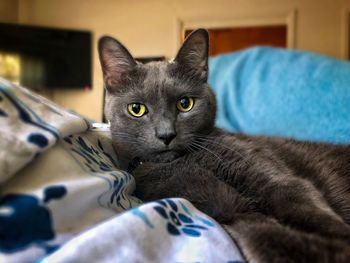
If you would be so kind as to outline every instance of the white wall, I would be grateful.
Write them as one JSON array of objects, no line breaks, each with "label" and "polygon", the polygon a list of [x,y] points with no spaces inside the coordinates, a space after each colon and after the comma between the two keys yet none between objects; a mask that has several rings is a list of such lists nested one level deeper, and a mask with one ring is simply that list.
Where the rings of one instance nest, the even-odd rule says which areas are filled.
[{"label": "white wall", "polygon": [[19,0],[18,13],[18,19],[20,23],[70,28],[87,29],[93,31],[94,37],[93,89],[89,91],[54,91],[53,98],[56,102],[64,106],[75,110],[91,118],[100,120],[102,113],[102,78],[96,48],[96,41],[102,34],[109,34],[115,36],[125,44],[135,56],[164,55],[171,57],[175,54],[178,43],[178,19],[226,19],[252,17],[258,17],[265,18],[297,10],[296,37],[296,48],[325,54],[336,57],[341,57],[342,51],[342,30],[341,26],[343,9],[350,8],[350,0],[215,0],[98,0]]}]

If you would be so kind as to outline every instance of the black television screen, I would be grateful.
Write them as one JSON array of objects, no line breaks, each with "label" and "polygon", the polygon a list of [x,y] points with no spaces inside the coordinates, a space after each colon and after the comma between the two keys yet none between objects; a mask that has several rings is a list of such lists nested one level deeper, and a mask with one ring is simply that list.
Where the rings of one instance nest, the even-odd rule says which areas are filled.
[{"label": "black television screen", "polygon": [[84,88],[91,88],[92,84],[92,34],[88,31],[71,30],[9,24],[0,23],[0,76],[30,88],[36,89],[49,88],[63,88],[67,89]]}]

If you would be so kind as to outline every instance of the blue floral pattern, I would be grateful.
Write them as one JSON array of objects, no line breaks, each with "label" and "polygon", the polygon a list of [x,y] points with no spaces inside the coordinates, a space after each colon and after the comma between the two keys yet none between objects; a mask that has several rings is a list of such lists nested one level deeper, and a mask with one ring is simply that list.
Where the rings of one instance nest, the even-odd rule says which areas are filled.
[{"label": "blue floral pattern", "polygon": [[32,244],[36,244],[46,250],[44,251],[52,251],[53,247],[58,248],[56,245],[48,245],[46,242],[54,239],[55,235],[53,228],[52,215],[46,204],[52,200],[62,198],[68,193],[64,185],[54,185],[43,188],[43,200],[40,200],[37,196],[26,194],[8,194],[0,198],[0,252],[9,253],[13,253],[23,249]]},{"label": "blue floral pattern", "polygon": [[[215,224],[209,220],[196,214],[197,215],[193,215],[187,207],[180,201],[175,201],[171,199],[164,199],[156,202],[153,208],[157,213],[160,216],[166,221],[166,228],[169,234],[174,236],[178,236],[182,234],[193,237],[200,237],[202,232],[206,231],[210,228],[215,226]],[[142,220],[148,227],[154,228],[150,221],[147,217],[140,209],[136,208],[133,213],[136,216],[142,219]]]},{"label": "blue floral pattern", "polygon": [[181,205],[185,213],[182,213],[177,206],[175,202],[170,199],[166,199],[156,202],[160,205],[156,205],[154,208],[158,213],[161,216],[168,221],[166,226],[169,233],[173,235],[179,235],[182,233],[188,236],[197,237],[201,236],[201,231],[208,230],[208,227],[212,227],[215,225],[208,220],[202,218],[197,215],[194,218],[186,206],[180,202]]},{"label": "blue floral pattern", "polygon": [[[73,155],[75,156],[77,161],[81,164],[82,168],[88,171],[92,176],[96,176],[105,181],[108,185],[108,190],[100,195],[99,200],[99,204],[104,207],[113,208],[120,210],[125,210],[136,206],[142,203],[137,199],[127,195],[129,188],[134,186],[134,179],[130,174],[118,169],[119,165],[116,157],[111,154],[111,141],[109,140],[105,141],[101,139],[97,139],[97,141],[91,141],[87,136],[83,137],[79,135],[72,135],[64,138],[64,141]],[[109,194],[108,202],[102,202],[102,197]],[[104,148],[109,147],[108,151]]]}]

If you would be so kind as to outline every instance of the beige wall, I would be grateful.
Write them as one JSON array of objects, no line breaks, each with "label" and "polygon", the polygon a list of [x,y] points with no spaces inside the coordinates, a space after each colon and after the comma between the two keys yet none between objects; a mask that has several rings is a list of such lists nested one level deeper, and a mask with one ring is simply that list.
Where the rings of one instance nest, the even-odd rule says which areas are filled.
[{"label": "beige wall", "polygon": [[18,16],[19,0],[0,0],[0,22],[10,23],[14,23],[18,21]]},{"label": "beige wall", "polygon": [[91,118],[100,120],[102,113],[102,105],[103,83],[96,48],[96,42],[99,36],[106,34],[113,35],[122,41],[135,56],[164,55],[171,57],[175,54],[178,43],[178,19],[197,19],[201,20],[226,19],[257,17],[265,18],[291,12],[297,9],[296,34],[296,48],[305,50],[318,52],[337,57],[341,57],[342,53],[342,30],[341,26],[343,9],[350,8],[350,0],[198,0],[79,0],[19,0],[18,13],[18,22],[39,25],[93,30],[94,36],[93,90],[89,91],[54,91],[53,98],[56,102],[64,106],[75,110]]}]

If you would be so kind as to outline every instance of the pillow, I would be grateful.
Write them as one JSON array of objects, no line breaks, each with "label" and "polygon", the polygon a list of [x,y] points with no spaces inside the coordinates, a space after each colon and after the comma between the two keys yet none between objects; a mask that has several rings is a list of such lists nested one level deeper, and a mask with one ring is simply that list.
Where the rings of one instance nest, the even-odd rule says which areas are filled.
[{"label": "pillow", "polygon": [[209,82],[216,94],[218,103],[217,126],[232,132],[240,132],[255,135],[263,135],[294,138],[301,140],[337,143],[350,143],[350,63],[320,55],[292,50],[264,47],[257,47],[241,51],[215,57],[209,59]]}]

